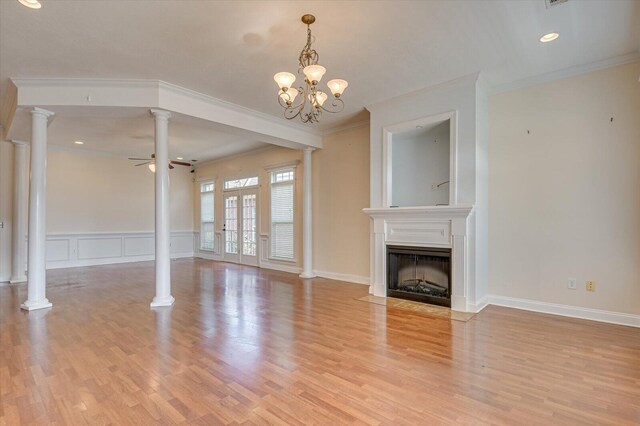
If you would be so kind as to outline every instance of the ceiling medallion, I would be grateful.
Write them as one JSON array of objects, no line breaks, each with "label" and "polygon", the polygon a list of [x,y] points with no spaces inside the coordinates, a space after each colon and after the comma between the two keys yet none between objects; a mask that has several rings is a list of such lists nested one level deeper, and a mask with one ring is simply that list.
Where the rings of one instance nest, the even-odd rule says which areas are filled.
[{"label": "ceiling medallion", "polygon": [[[279,86],[278,102],[284,109],[284,117],[290,120],[298,116],[305,123],[312,123],[319,122],[322,112],[339,113],[344,109],[344,103],[341,96],[348,85],[347,81],[339,79],[334,79],[327,82],[327,86],[333,95],[331,102],[327,104],[328,95],[318,89],[318,84],[327,70],[318,63],[319,54],[311,47],[312,39],[310,27],[315,21],[315,16],[306,13],[301,19],[303,23],[307,25],[307,41],[299,56],[299,63],[298,74],[304,73],[305,86],[291,87],[297,78],[294,74],[287,72],[280,72],[274,75],[274,79]],[[294,105],[294,100],[301,94],[299,102]]]}]

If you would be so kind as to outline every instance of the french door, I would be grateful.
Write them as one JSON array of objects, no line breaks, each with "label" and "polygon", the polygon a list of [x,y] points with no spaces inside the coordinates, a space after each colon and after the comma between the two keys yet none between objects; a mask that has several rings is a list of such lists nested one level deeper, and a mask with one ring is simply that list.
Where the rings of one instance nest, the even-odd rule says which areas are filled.
[{"label": "french door", "polygon": [[257,266],[258,262],[257,226],[258,222],[258,205],[257,188],[252,188],[233,191],[225,191],[223,196],[224,200],[224,224],[223,228],[224,240],[224,260],[249,265]]}]

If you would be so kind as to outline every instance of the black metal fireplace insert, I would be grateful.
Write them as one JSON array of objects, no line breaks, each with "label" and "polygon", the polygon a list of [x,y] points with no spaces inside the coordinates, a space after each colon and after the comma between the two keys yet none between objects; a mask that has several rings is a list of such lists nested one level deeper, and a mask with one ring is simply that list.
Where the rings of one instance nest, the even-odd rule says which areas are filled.
[{"label": "black metal fireplace insert", "polygon": [[449,307],[451,306],[451,250],[444,248],[429,248],[394,246],[387,246],[387,296]]}]

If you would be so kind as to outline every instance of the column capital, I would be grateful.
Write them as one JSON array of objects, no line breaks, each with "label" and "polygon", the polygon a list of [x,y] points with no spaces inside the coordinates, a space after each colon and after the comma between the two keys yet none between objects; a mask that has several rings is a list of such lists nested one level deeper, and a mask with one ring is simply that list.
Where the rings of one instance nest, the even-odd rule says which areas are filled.
[{"label": "column capital", "polygon": [[55,115],[55,113],[51,111],[47,110],[38,107],[34,107],[28,110],[34,116],[40,116],[48,119],[49,118]]},{"label": "column capital", "polygon": [[311,153],[312,152],[316,150],[316,148],[312,147],[305,147],[303,150],[303,151]]},{"label": "column capital", "polygon": [[26,142],[22,141],[14,140],[9,141],[16,146],[19,147],[26,147],[28,144]]},{"label": "column capital", "polygon": [[171,112],[165,110],[157,109],[150,109],[150,113],[157,119],[160,119],[169,120],[172,116]]}]

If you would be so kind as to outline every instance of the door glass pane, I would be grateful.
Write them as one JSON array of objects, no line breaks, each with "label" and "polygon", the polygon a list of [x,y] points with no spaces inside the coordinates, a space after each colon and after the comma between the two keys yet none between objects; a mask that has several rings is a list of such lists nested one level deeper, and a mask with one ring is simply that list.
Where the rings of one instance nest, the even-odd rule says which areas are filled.
[{"label": "door glass pane", "polygon": [[238,254],[238,208],[237,204],[238,200],[238,196],[229,196],[225,198],[225,226],[226,230],[225,235],[225,252],[231,254]]},{"label": "door glass pane", "polygon": [[247,195],[243,195],[242,219],[243,249],[242,254],[245,255],[255,256],[256,254],[257,243],[256,239],[257,235],[256,228],[257,221],[256,216],[256,194],[249,194]]}]

